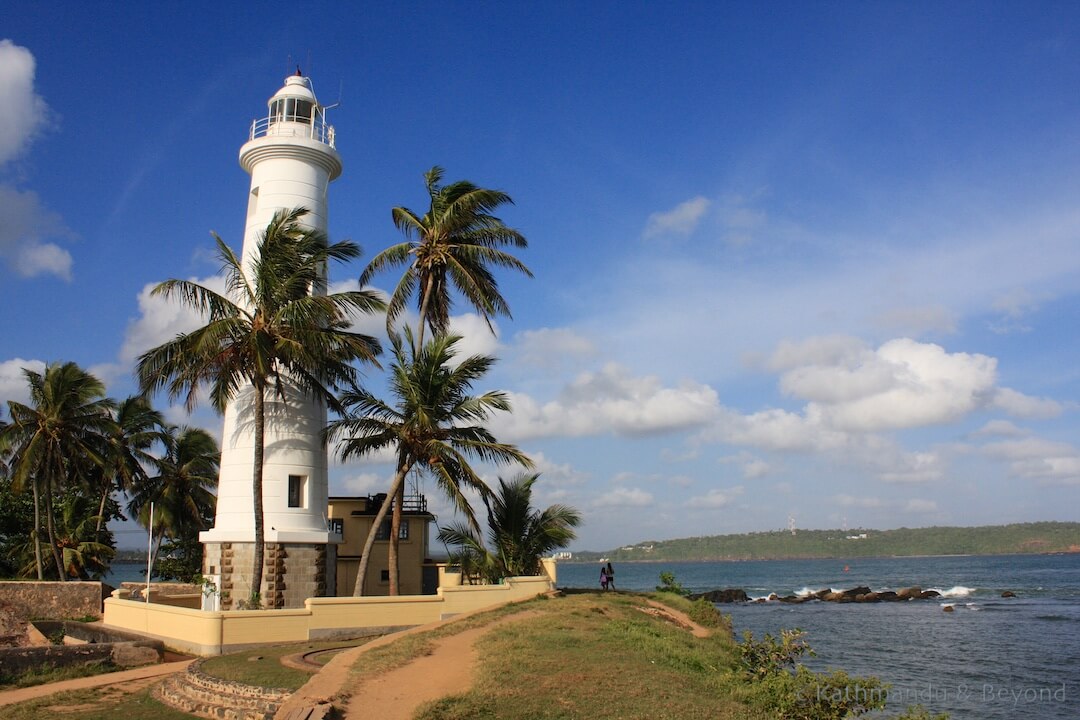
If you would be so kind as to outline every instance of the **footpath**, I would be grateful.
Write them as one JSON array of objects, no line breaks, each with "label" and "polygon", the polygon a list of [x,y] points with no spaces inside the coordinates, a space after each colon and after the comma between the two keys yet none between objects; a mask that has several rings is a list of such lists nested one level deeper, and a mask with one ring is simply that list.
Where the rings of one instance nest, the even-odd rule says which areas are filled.
[{"label": "footpath", "polygon": [[0,707],[69,691],[116,686],[124,692],[133,692],[163,677],[184,671],[194,658],[159,664],[121,671],[0,692]]}]

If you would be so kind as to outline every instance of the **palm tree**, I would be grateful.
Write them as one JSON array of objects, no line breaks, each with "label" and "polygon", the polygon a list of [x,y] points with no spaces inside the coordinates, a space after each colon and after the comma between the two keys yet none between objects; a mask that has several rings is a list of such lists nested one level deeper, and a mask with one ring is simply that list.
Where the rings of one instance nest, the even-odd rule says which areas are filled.
[{"label": "palm tree", "polygon": [[419,311],[418,344],[423,345],[425,324],[435,333],[447,333],[452,302],[449,284],[453,285],[489,324],[495,315],[510,316],[509,306],[498,290],[490,265],[515,269],[530,277],[532,273],[522,262],[500,248],[507,246],[526,248],[528,242],[520,232],[509,227],[491,213],[501,205],[513,202],[509,195],[501,191],[480,188],[465,180],[440,186],[444,170],[436,165],[424,175],[429,198],[429,209],[423,216],[405,207],[393,207],[392,217],[396,226],[408,239],[381,252],[372,259],[359,280],[362,286],[383,269],[405,265],[406,269],[391,297],[387,313],[387,329],[391,329],[413,293],[419,287],[417,302]]},{"label": "palm tree", "polygon": [[215,233],[214,237],[225,273],[229,298],[193,282],[173,279],[159,284],[152,293],[167,298],[175,297],[208,317],[207,324],[142,354],[136,369],[144,393],[166,387],[172,399],[185,394],[187,408],[195,406],[197,389],[208,384],[213,405],[221,413],[244,386],[250,388],[253,399],[254,450],[253,465],[254,558],[252,595],[260,592],[263,563],[263,507],[262,484],[264,458],[265,403],[268,393],[280,398],[291,388],[338,408],[333,390],[343,384],[355,384],[358,372],[351,362],[373,362],[381,347],[373,337],[349,331],[352,314],[383,311],[385,304],[371,291],[353,291],[327,294],[326,265],[330,260],[345,261],[358,257],[361,249],[349,240],[328,245],[326,234],[300,225],[306,208],[278,211],[259,240],[258,251],[248,268]]},{"label": "palm tree", "polygon": [[96,532],[100,533],[107,517],[107,502],[114,491],[129,492],[146,479],[146,467],[155,461],[149,451],[153,443],[166,440],[164,433],[165,423],[160,412],[153,409],[143,396],[132,396],[117,404],[114,415],[115,423],[110,432],[104,439],[106,444],[102,451],[103,463],[93,470],[93,484],[101,491]]},{"label": "palm tree", "polygon": [[439,539],[446,544],[459,547],[465,557],[475,560],[488,581],[495,582],[502,577],[539,574],[541,558],[565,546],[576,537],[574,530],[581,522],[581,515],[576,509],[557,503],[540,512],[532,507],[532,488],[540,474],[520,474],[509,482],[499,479],[499,488],[487,502],[488,526],[488,547],[473,529],[460,523],[440,529]]},{"label": "palm tree", "polygon": [[0,452],[10,453],[10,473],[15,491],[23,491],[29,486],[33,492],[35,524],[31,539],[34,545],[35,566],[38,579],[44,579],[39,533],[43,514],[53,561],[60,579],[65,579],[64,561],[57,540],[53,502],[54,495],[69,485],[87,482],[87,469],[102,462],[100,451],[104,438],[113,428],[112,410],[115,403],[105,397],[103,383],[72,362],[61,364],[48,364],[42,374],[24,368],[24,375],[30,387],[30,406],[10,400],[8,406],[11,422],[0,431]]},{"label": "palm tree", "polygon": [[[490,432],[480,425],[494,410],[509,411],[509,404],[503,392],[489,392],[479,396],[469,395],[473,384],[483,376],[494,362],[493,357],[474,355],[451,367],[459,337],[438,334],[420,349],[407,327],[404,341],[396,333],[391,335],[394,359],[391,368],[390,389],[394,399],[392,405],[363,389],[349,390],[341,399],[349,412],[329,425],[328,436],[343,440],[339,451],[342,461],[390,448],[396,449],[395,474],[388,497],[400,498],[406,475],[415,467],[432,474],[439,486],[473,525],[477,523],[463,490],[470,487],[484,495],[489,490],[467,462],[469,457],[498,462],[514,461],[528,468],[532,462],[514,446],[497,442]],[[391,504],[383,503],[376,515],[362,552],[354,595],[363,595],[363,585],[374,541]],[[396,550],[403,503],[394,501],[390,537],[390,594],[398,593],[397,554]]]},{"label": "palm tree", "polygon": [[[213,516],[216,499],[213,490],[216,483],[220,460],[220,451],[214,438],[207,431],[197,428],[169,426],[163,436],[164,456],[152,460],[155,474],[132,485],[128,512],[156,536],[150,563],[155,562],[163,538],[167,537],[175,542],[190,537],[197,537],[199,532],[207,529]],[[154,509],[153,528],[149,527],[151,502]]]}]

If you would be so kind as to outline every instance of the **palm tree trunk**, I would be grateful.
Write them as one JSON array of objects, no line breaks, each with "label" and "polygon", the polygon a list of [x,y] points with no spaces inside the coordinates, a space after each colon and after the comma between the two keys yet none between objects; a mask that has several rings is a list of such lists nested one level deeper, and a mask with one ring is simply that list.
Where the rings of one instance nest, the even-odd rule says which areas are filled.
[{"label": "palm tree trunk", "polygon": [[[378,530],[386,516],[389,509],[389,504],[384,502],[375,517],[364,546],[361,557],[353,594],[356,598],[364,595],[364,581],[369,563],[372,550]],[[399,488],[403,485],[405,477],[411,467],[411,463],[400,457],[394,480],[387,497],[396,497]]]},{"label": "palm tree trunk", "polygon": [[427,320],[427,314],[429,306],[430,296],[434,281],[434,275],[429,275],[423,293],[420,309],[417,345],[418,348],[422,348]]},{"label": "palm tree trunk", "polygon": [[107,483],[103,489],[102,496],[99,504],[98,515],[95,531],[95,541],[100,542],[101,540],[100,535],[102,527],[104,523],[104,512],[107,499],[111,489]]},{"label": "palm tree trunk", "polygon": [[63,561],[56,539],[53,512],[51,487],[47,483],[45,497],[45,508],[47,533],[53,557],[58,573],[60,582],[66,581],[66,574]]},{"label": "palm tree trunk", "polygon": [[43,565],[40,543],[40,531],[41,525],[39,487],[36,477],[32,482],[33,497],[34,505],[34,525],[33,536],[37,577],[39,581],[44,580]]},{"label": "palm tree trunk", "polygon": [[261,600],[261,591],[264,555],[263,478],[265,420],[265,389],[262,383],[255,383],[255,422],[253,486],[253,504],[255,537],[254,542],[252,581],[249,599],[255,600],[257,596]]},{"label": "palm tree trunk", "polygon": [[404,494],[404,481],[399,487],[394,497],[388,552],[389,580],[389,596],[396,596],[400,594],[399,581],[399,535],[402,518]]}]

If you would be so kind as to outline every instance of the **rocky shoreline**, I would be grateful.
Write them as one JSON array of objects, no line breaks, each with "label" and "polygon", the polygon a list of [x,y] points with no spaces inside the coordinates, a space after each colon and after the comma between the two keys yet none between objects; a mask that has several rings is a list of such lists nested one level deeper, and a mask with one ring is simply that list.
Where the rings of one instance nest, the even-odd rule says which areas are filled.
[{"label": "rocky shoreline", "polygon": [[765,598],[751,598],[743,589],[731,588],[692,594],[687,597],[692,600],[703,599],[715,603],[748,603],[781,602],[793,604],[799,604],[812,601],[820,601],[842,603],[859,603],[898,602],[916,600],[924,600],[942,597],[940,592],[933,590],[924,590],[918,586],[912,586],[896,591],[874,591],[865,585],[849,589],[838,591],[824,589],[808,594],[780,596],[774,593]]}]

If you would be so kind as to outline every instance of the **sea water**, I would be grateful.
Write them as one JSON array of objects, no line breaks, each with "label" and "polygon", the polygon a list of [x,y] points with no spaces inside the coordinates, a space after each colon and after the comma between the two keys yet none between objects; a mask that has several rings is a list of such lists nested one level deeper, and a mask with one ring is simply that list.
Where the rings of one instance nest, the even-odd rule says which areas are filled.
[{"label": "sea water", "polygon": [[[1069,720],[1080,718],[1080,554],[1039,556],[942,557],[688,563],[615,563],[617,589],[652,590],[659,582],[659,573],[670,572],[690,592],[739,587],[752,597],[801,594],[827,588],[841,590],[865,585],[874,590],[895,590],[915,585],[943,593],[940,599],[889,603],[847,604],[813,601],[796,605],[776,602],[717,605],[732,617],[737,636],[749,629],[756,637],[786,628],[801,628],[817,656],[803,660],[813,670],[842,669],[853,675],[874,675],[891,684],[886,708],[895,713],[909,705],[920,704],[934,712],[948,712],[953,720],[1031,718]],[[560,587],[599,589],[599,564],[560,563],[558,570]],[[1001,598],[1003,591],[1014,591],[1016,598]]]}]

